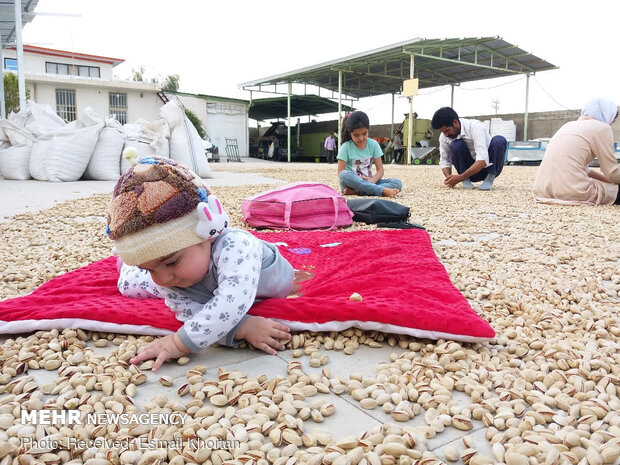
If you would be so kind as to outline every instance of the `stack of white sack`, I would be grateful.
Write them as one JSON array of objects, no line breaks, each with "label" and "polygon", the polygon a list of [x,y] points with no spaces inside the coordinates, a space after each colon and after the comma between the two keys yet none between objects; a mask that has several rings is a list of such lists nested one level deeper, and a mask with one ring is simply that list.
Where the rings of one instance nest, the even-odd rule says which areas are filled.
[{"label": "stack of white sack", "polygon": [[0,173],[3,178],[11,180],[26,180],[31,179],[29,167],[30,158],[33,144],[36,138],[31,132],[26,129],[26,120],[25,115],[18,115],[12,112],[7,119],[0,119]]},{"label": "stack of white sack", "polygon": [[17,113],[11,113],[8,118],[0,120],[0,128],[2,144],[0,146],[0,171],[5,179],[22,180],[31,179],[30,164],[34,144],[38,139],[63,129],[67,125],[53,110],[49,105],[40,105],[33,101],[28,101],[25,109]]},{"label": "stack of white sack", "polygon": [[92,108],[86,107],[76,120],[67,124],[53,110],[49,105],[41,105],[29,101],[25,110],[0,120],[0,175],[6,179],[21,180],[34,179],[44,181],[76,181],[80,179],[105,180],[116,180],[130,168],[131,163],[122,156],[123,150],[132,146],[137,158],[152,156],[169,157],[187,166],[204,178],[213,177],[205,152],[205,143],[178,103],[170,102],[161,108],[161,119],[153,121],[139,119],[134,123],[122,125],[113,117],[106,117],[96,114]]}]

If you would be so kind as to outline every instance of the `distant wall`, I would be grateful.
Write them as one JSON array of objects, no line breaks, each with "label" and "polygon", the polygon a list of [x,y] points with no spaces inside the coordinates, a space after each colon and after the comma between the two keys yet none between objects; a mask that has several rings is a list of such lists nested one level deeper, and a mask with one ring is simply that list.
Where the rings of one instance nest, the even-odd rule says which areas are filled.
[{"label": "distant wall", "polygon": [[[528,114],[528,139],[547,138],[551,138],[559,128],[567,122],[575,120],[580,116],[580,110],[562,110],[564,111],[534,112]],[[487,115],[459,115],[465,118],[477,119],[481,121],[488,120],[492,118],[500,118],[504,120],[513,120],[517,126],[517,140],[524,140],[523,134],[524,124],[524,113],[513,113],[511,114]],[[371,125],[370,134],[373,137],[382,137],[391,138],[391,124],[381,124]],[[302,125],[302,133],[307,131],[311,132],[319,129],[319,123],[306,123]],[[321,130],[336,130],[338,121],[323,122],[326,128],[321,127]],[[620,121],[612,126],[614,135],[614,140],[620,141]],[[438,141],[439,131],[433,131],[434,137],[428,142],[432,146],[438,146]],[[394,133],[402,122],[402,121],[395,121],[394,126]],[[250,128],[250,138],[256,133],[256,128]]]},{"label": "distant wall", "polygon": [[[567,122],[575,120],[579,117],[581,110],[570,110],[543,112],[533,112],[528,114],[528,139],[551,138],[559,128]],[[504,120],[513,120],[517,127],[517,140],[527,140],[523,137],[524,123],[524,113],[511,113],[513,114],[485,115],[459,115],[465,118],[477,119],[481,121],[488,120],[492,118],[500,118]],[[372,136],[389,137],[391,124],[383,124],[381,125],[372,125],[371,130]],[[612,126],[615,141],[620,141],[620,122]],[[434,137],[428,143],[433,146],[438,146],[438,131],[434,131]],[[395,130],[401,122],[395,122],[394,126]]]},{"label": "distant wall", "polygon": [[[575,120],[579,117],[581,110],[570,110],[547,112],[534,112],[528,114],[528,139],[547,138],[551,138],[559,128],[567,122]],[[525,140],[523,132],[524,128],[524,113],[517,113],[515,114],[489,115],[470,116],[470,118],[478,119],[482,121],[493,118],[500,118],[504,120],[513,120],[517,126],[517,140]],[[620,141],[620,124],[613,124],[614,140]]]}]

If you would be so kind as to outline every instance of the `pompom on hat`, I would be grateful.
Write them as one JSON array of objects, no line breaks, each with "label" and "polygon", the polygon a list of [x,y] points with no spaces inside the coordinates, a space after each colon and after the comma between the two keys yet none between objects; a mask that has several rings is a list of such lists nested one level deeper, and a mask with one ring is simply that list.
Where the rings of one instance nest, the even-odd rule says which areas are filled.
[{"label": "pompom on hat", "polygon": [[121,176],[115,187],[109,208],[107,234],[115,243],[114,249],[127,265],[138,265],[216,237],[228,227],[228,218],[219,201],[197,175],[182,165],[170,159],[157,157],[144,157]]}]

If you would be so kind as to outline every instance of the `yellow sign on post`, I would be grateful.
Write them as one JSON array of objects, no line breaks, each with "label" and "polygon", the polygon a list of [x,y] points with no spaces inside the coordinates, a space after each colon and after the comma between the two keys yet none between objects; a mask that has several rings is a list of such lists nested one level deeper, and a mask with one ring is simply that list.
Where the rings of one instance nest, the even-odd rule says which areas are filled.
[{"label": "yellow sign on post", "polygon": [[418,78],[414,78],[412,79],[404,80],[403,83],[403,91],[402,95],[406,97],[412,97],[416,95],[417,95],[419,86],[419,80]]}]

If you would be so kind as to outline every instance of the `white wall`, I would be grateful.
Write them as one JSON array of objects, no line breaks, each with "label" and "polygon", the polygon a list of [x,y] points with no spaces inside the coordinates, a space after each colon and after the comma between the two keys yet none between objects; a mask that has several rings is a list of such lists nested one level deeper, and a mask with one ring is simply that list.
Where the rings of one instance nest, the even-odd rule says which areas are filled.
[{"label": "white wall", "polygon": [[207,132],[213,143],[218,147],[221,158],[225,154],[226,138],[230,139],[233,138],[237,139],[237,144],[239,148],[239,154],[242,156],[249,156],[249,149],[247,145],[247,138],[248,128],[246,115],[242,114],[231,115],[218,113],[208,113],[206,126]]},{"label": "white wall", "polygon": [[[104,80],[111,80],[113,77],[113,68],[111,64],[104,63],[88,60],[66,58],[57,56],[45,55],[24,51],[24,68],[25,72],[40,73],[46,73],[45,62],[50,62],[77,65],[100,67],[100,78]],[[16,51],[9,49],[2,51],[4,58],[12,58],[16,59]]]},{"label": "white wall", "polygon": [[27,82],[27,86],[30,90],[30,98],[40,104],[48,104],[56,111],[56,88],[76,89],[76,105],[78,114],[88,107],[92,107],[96,113],[105,116],[109,116],[109,92],[127,92],[127,103],[128,109],[127,122],[135,122],[139,117],[148,121],[160,119],[160,109],[163,103],[155,93],[121,88],[108,87],[102,88],[91,86],[83,86],[64,83],[56,83]]},{"label": "white wall", "polygon": [[155,93],[131,91],[127,91],[128,109],[127,122],[135,122],[137,119],[142,118],[148,121],[152,121],[160,119],[160,110],[164,103]]},{"label": "white wall", "polygon": [[246,105],[232,102],[209,100],[202,97],[195,97],[178,95],[178,97],[185,107],[197,115],[203,124],[203,127],[213,143],[218,147],[220,158],[225,156],[226,138],[236,138],[239,149],[240,156],[249,156],[248,137],[248,122]]},{"label": "white wall", "polygon": [[[203,129],[206,128],[206,101],[202,98],[188,96],[178,95],[179,99],[184,106],[184,107],[193,112],[201,121],[203,125]],[[175,100],[175,96],[171,96],[171,100]]]}]

